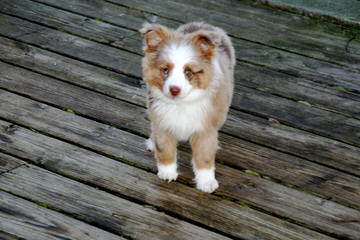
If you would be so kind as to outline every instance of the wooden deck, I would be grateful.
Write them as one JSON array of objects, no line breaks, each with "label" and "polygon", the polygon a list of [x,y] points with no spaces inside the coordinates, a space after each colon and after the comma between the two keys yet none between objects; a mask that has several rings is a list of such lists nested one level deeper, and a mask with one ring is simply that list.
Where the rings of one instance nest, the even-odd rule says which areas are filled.
[{"label": "wooden deck", "polygon": [[[0,239],[48,240],[53,239],[101,240],[120,239],[207,239],[294,239],[298,240],[319,239],[360,239],[360,36],[358,28],[325,22],[272,8],[237,0],[174,0],[168,1],[142,0],[0,0]],[[189,146],[184,144],[179,151],[180,177],[177,182],[167,183],[156,177],[156,164],[152,154],[147,152],[143,143],[149,134],[149,124],[145,112],[145,87],[141,77],[141,38],[137,32],[144,21],[157,22],[173,27],[193,20],[209,22],[225,29],[232,37],[237,56],[235,93],[228,120],[220,132],[221,148],[217,156],[217,176],[221,187],[213,194],[202,193],[193,188]]]}]

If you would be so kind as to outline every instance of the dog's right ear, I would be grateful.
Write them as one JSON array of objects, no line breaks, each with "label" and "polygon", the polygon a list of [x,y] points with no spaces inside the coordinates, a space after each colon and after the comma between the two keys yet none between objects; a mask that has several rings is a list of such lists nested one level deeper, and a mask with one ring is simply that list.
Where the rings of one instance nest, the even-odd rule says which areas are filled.
[{"label": "dog's right ear", "polygon": [[144,52],[155,52],[163,41],[169,37],[169,30],[165,27],[161,25],[157,24],[152,24],[145,22],[147,23],[144,23],[142,28],[138,31],[143,35],[144,39],[144,49],[143,47]]}]

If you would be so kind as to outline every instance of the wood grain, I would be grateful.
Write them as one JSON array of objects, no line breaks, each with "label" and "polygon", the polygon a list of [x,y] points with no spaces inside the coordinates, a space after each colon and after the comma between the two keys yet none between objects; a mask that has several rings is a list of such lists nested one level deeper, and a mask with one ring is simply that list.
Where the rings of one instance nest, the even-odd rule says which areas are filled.
[{"label": "wood grain", "polygon": [[96,240],[100,239],[105,240],[124,240],[124,238],[99,229],[67,216],[37,205],[7,193],[0,191],[0,231],[4,231],[23,239],[34,240],[49,240],[62,239],[85,240]]},{"label": "wood grain", "polygon": [[[0,176],[0,188],[7,191],[34,201],[46,204],[53,208],[58,209],[84,221],[99,225],[117,234],[138,239],[167,239],[171,238],[176,239],[229,239],[229,238],[216,234],[156,211],[150,207],[145,206],[133,203],[105,192],[66,178],[60,176],[40,168],[29,165],[30,166],[15,169],[11,173],[7,173]],[[54,217],[50,218],[55,221]]]},{"label": "wood grain", "polygon": [[[61,30],[70,32],[83,37],[123,48],[142,55],[142,40],[137,31],[141,26],[141,24],[135,24],[131,21],[134,16],[139,16],[138,22],[145,21],[142,15],[136,14],[121,13],[121,21],[117,22],[113,20],[111,22],[118,25],[125,21],[127,29],[131,27],[132,31],[99,21],[95,21],[85,17],[26,0],[24,1],[15,0],[15,1],[6,0],[3,4],[2,8],[4,12],[17,15]],[[344,69],[337,65],[331,64],[310,58],[283,51],[240,39],[233,39],[238,59],[258,65],[262,65],[275,70],[289,73],[293,75],[306,77],[318,82],[328,84],[332,86],[338,85],[352,89],[359,90],[359,86],[356,80],[359,77],[358,72],[353,72],[349,69]],[[81,14],[89,10],[83,1],[73,1],[73,4],[65,5],[60,2],[49,1],[54,4],[68,10],[77,12]],[[105,2],[98,2],[100,9],[105,9],[108,18],[115,19],[119,14],[119,12],[108,13],[108,7],[117,5],[110,5]],[[95,18],[103,15],[100,10],[89,15]],[[180,25],[176,21],[170,25]],[[125,7],[121,12],[127,12]],[[117,39],[115,38],[119,32]]]},{"label": "wood grain", "polygon": [[[1,50],[3,59],[18,64],[28,67],[30,63],[33,69],[48,74],[60,77],[65,80],[71,79],[71,81],[84,86],[91,86],[92,89],[96,89],[111,95],[126,100],[130,98],[138,104],[145,105],[143,96],[139,97],[139,88],[142,83],[139,79],[133,78],[93,66],[74,60],[19,42],[11,40],[5,38],[1,38],[2,43]],[[274,94],[299,101],[307,101],[317,107],[339,112],[360,119],[360,96],[344,91],[342,91],[312,83],[304,79],[291,77],[285,74],[265,69],[251,65],[242,63],[236,66],[236,85],[260,90],[267,93]],[[68,72],[76,72],[79,76],[66,77],[62,76]],[[99,81],[98,79],[100,74],[106,77],[106,81]],[[88,75],[84,72],[89,68],[93,70],[92,75]],[[121,88],[121,93],[120,95],[117,88]],[[121,85],[122,81],[128,85]],[[263,93],[259,92],[260,96]],[[127,93],[131,94],[129,97]]]},{"label": "wood grain", "polygon": [[[42,151],[39,146],[38,149],[32,148],[35,153],[24,153],[34,162],[41,162],[42,165],[55,171],[96,185],[141,201],[146,201],[146,204],[151,204],[166,210],[217,229],[226,233],[242,239],[297,239],[325,237],[319,234],[287,222],[239,205],[220,198],[201,193],[194,189],[178,183],[173,183],[169,184],[158,179],[155,175],[104,157],[98,156],[90,152],[62,143],[62,147],[69,153],[66,157],[59,148],[54,149],[49,146],[56,144],[56,141],[49,139],[49,145],[44,145]],[[41,145],[40,140],[33,137],[33,145]],[[77,156],[72,153],[76,150]],[[14,141],[20,143],[21,139]],[[41,160],[33,160],[37,158],[41,158]],[[50,156],[57,159],[52,160]],[[44,156],[45,151],[47,157]]]},{"label": "wood grain", "polygon": [[[359,69],[359,52],[355,50],[360,46],[360,41],[354,41],[354,50],[349,54],[344,47],[350,38],[358,33],[357,29],[345,31],[339,25],[322,22],[305,17],[272,9],[263,8],[256,6],[251,6],[240,1],[207,1],[203,0],[194,2],[189,0],[184,1],[176,0],[168,1],[160,5],[156,0],[137,0],[133,1],[125,0],[108,0],[108,2],[117,3],[122,6],[126,6],[181,22],[198,21],[203,21],[215,24],[223,28],[232,35],[239,38],[261,43],[273,47],[287,50],[331,62],[335,62]],[[41,0],[49,3],[54,4],[55,0]],[[188,9],[185,11],[178,11],[175,9]]]},{"label": "wood grain", "polygon": [[[23,163],[18,163],[20,162],[16,160],[18,159],[13,158],[10,156],[4,154],[0,152],[0,175],[10,171],[13,169],[15,169],[23,165]],[[6,141],[6,138],[4,138],[0,141]],[[11,129],[5,129],[6,132],[6,130],[8,131],[10,130],[11,132]]]},{"label": "wood grain", "polygon": [[[0,83],[1,87],[24,94],[29,94],[34,98],[66,108],[72,109],[78,113],[105,121],[115,125],[121,128],[136,132],[142,135],[149,135],[149,125],[145,115],[145,109],[137,107],[131,104],[71,85],[3,63],[0,66],[4,69],[14,69],[5,75]],[[228,120],[224,126],[223,131],[282,151],[294,153],[297,155],[356,174],[360,173],[359,153],[360,149],[349,145],[280,124],[274,124],[264,119],[236,111],[231,110]],[[356,138],[356,132],[351,134]],[[43,79],[41,81],[35,80],[39,78]],[[48,93],[53,91],[53,95]],[[32,76],[31,78],[23,76]]]},{"label": "wood grain", "polygon": [[[11,239],[25,237],[29,239],[113,239],[116,235],[133,239],[275,239],[360,239],[360,179],[360,134],[359,62],[360,56],[355,47],[360,45],[355,36],[356,30],[341,29],[335,25],[314,22],[309,18],[281,12],[233,0],[183,1],[173,0],[165,2],[136,0],[132,1],[105,0],[101,1],[71,0],[67,2],[48,0],[4,0],[0,4],[0,203],[0,238]],[[156,165],[152,154],[145,151],[143,143],[149,132],[149,123],[145,114],[145,92],[140,70],[141,38],[136,31],[144,20],[161,23],[174,27],[195,17],[228,29],[233,40],[238,58],[234,99],[228,120],[219,135],[222,147],[217,156],[217,176],[221,185],[214,195],[203,194],[193,188],[193,176],[188,145],[181,145],[179,153],[180,182],[168,184],[155,177]],[[78,221],[81,225],[80,229],[75,228]],[[27,164],[16,158],[26,159]],[[189,11],[173,11],[181,8]]]},{"label": "wood grain", "polygon": [[[58,48],[62,54],[72,56],[73,58],[82,59],[83,61],[99,65],[99,57],[105,61],[101,65],[107,65],[107,67],[115,70],[120,68],[122,72],[126,72],[127,74],[139,76],[141,74],[141,70],[139,67],[141,56],[106,45],[97,43],[95,42],[59,31],[48,28],[6,15],[0,13],[0,33],[7,36],[20,39],[26,42],[33,42],[33,44],[41,46],[44,48],[49,49]],[[37,42],[32,40],[37,39]]]},{"label": "wood grain", "polygon": [[[360,147],[360,137],[355,134],[360,128],[360,120],[356,120],[319,109],[309,109],[295,102],[278,97],[272,96],[270,94],[262,93],[257,94],[257,102],[254,97],[250,103],[246,102],[246,98],[241,97],[246,93],[240,89],[237,96],[238,98],[233,101],[235,105],[240,106],[248,111],[254,110],[254,105],[262,109],[259,113],[269,117],[275,118],[294,126],[319,134],[352,144]],[[107,52],[109,55],[110,49],[106,46],[101,45],[95,49],[91,47],[90,52],[87,47],[85,51],[79,44],[88,46],[90,43],[86,40],[79,38],[77,44],[72,43],[76,37],[60,32],[45,28],[43,31],[48,31],[52,38],[44,34],[38,35],[31,34],[25,36],[23,40],[27,41],[40,43],[43,47],[55,49],[67,54],[72,50],[72,56],[76,57],[80,56],[83,60],[89,61],[89,58],[107,67],[113,67],[113,57],[103,55]],[[23,23],[29,29],[36,27],[42,28],[41,26],[31,24],[27,22],[21,22],[20,20],[9,17],[9,20],[16,22],[16,26]],[[121,58],[119,66],[125,66],[120,70],[125,72],[130,61],[125,60],[125,58]],[[67,50],[63,50],[63,46],[59,46],[58,42],[71,44],[67,48]],[[133,54],[132,58],[137,60],[140,64],[139,56]],[[300,113],[294,116],[287,114],[291,110],[295,115],[298,111]],[[114,56],[122,56],[124,52],[119,52]],[[268,102],[274,102],[274,99],[278,102],[270,106]],[[284,108],[283,112],[279,111],[278,103],[281,103],[280,109]],[[258,92],[250,89],[251,95]],[[55,42],[51,39],[56,36],[57,41]],[[335,125],[338,131],[332,131]],[[139,66],[135,71],[140,72]],[[130,66],[135,70],[135,65]],[[97,51],[96,57],[93,51]],[[18,29],[13,31],[19,33]],[[140,77],[140,73],[135,74]],[[113,51],[122,51],[114,49]],[[69,43],[69,38],[72,39]]]},{"label": "wood grain", "polygon": [[[305,189],[317,192],[349,205],[360,207],[360,193],[359,178],[289,155],[238,139],[225,135],[221,135],[220,139],[222,149],[217,153],[217,161],[236,167],[250,169],[278,180],[298,186]],[[130,141],[135,137],[117,129],[98,123],[90,121],[72,114],[65,114],[61,111],[44,104],[40,104],[36,102],[11,93],[0,90],[0,110],[0,117],[43,131],[69,141],[75,142],[87,147],[107,154],[125,159],[133,163],[139,163],[143,166],[149,166],[136,159],[138,158],[144,159],[145,162],[154,160],[149,159],[149,155],[144,153],[143,138],[136,138],[135,142]],[[128,148],[129,143],[134,147]]]},{"label": "wood grain", "polygon": [[22,238],[18,237],[14,235],[0,230],[0,239],[5,240],[25,240]]},{"label": "wood grain", "polygon": [[[275,213],[281,215],[303,222],[311,226],[316,226],[324,230],[341,235],[352,235],[358,233],[358,224],[347,223],[334,225],[333,223],[345,218],[357,219],[360,215],[358,211],[348,208],[327,200],[318,198],[308,194],[295,190],[286,187],[221,165],[217,165],[217,177],[221,184],[220,188],[217,192],[223,195],[248,202],[254,205]],[[105,165],[106,159],[100,156],[92,154],[86,150],[82,150],[63,142],[38,134],[37,135],[28,130],[19,128],[11,135],[1,132],[9,141],[3,148],[4,151],[10,151],[11,154],[26,156],[26,158],[51,169],[59,169],[59,171],[70,171],[72,176],[74,174],[84,181],[94,181],[96,185],[106,173],[93,173],[96,177],[88,177],[87,168],[93,166],[93,170],[88,171],[93,172]],[[136,145],[136,141],[139,137],[127,133],[116,137],[120,154],[119,158],[126,156],[126,160],[137,166],[156,172],[156,164],[151,154],[145,152],[142,138]],[[178,161],[180,166],[181,178],[184,182],[191,183],[193,177],[189,154],[180,151]],[[62,158],[72,161],[64,165],[67,167],[57,166]],[[104,185],[109,187],[116,173],[108,175],[112,180],[105,180]],[[137,153],[135,154],[132,149],[128,150],[130,146],[137,146]],[[124,167],[117,167],[113,166],[108,168],[119,171]],[[115,133],[115,130],[110,129],[107,135]],[[3,122],[2,129],[10,123]],[[142,199],[147,199],[147,196],[142,195]],[[98,161],[99,166],[93,165]],[[77,166],[80,162],[85,164]],[[126,143],[121,144],[122,140]],[[81,124],[84,126],[85,122]]]}]

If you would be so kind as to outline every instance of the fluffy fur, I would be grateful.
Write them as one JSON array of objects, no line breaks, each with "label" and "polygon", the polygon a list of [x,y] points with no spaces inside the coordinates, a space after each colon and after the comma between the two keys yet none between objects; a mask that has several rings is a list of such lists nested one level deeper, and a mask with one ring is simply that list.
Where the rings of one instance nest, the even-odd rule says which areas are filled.
[{"label": "fluffy fur", "polygon": [[154,150],[157,161],[159,177],[167,181],[175,180],[177,176],[176,163],[176,149],[178,141],[185,141],[190,140],[193,155],[192,159],[195,175],[196,188],[206,192],[212,192],[219,186],[215,178],[215,156],[218,145],[218,131],[225,121],[232,97],[233,85],[233,76],[235,60],[234,51],[230,39],[223,30],[208,24],[194,22],[183,25],[175,30],[167,28],[161,25],[145,23],[140,31],[144,38],[144,51],[145,55],[142,62],[144,79],[147,84],[148,93],[147,104],[152,131],[151,138],[147,143],[148,149]]}]

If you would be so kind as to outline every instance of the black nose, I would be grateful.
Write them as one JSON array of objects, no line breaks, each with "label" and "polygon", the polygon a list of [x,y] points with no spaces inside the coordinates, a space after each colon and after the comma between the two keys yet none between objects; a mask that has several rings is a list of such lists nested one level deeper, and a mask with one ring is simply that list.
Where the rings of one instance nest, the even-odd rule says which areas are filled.
[{"label": "black nose", "polygon": [[170,86],[170,90],[169,88],[171,94],[173,95],[171,96],[175,96],[174,97],[180,94],[181,90],[179,87],[175,86]]}]

